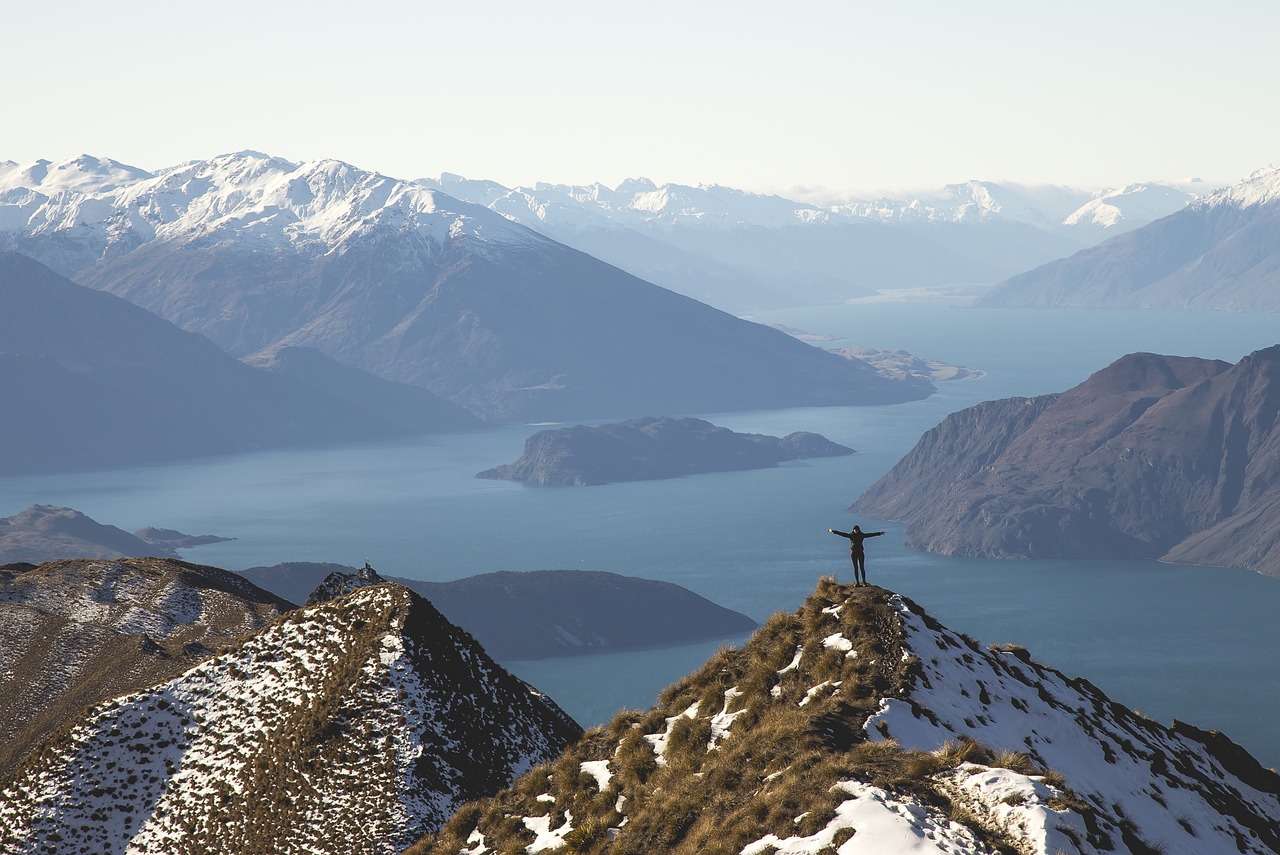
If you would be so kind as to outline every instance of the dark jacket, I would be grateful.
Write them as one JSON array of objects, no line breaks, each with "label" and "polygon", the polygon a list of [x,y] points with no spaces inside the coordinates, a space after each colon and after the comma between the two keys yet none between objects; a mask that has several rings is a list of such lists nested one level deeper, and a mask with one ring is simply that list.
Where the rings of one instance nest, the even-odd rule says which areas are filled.
[{"label": "dark jacket", "polygon": [[832,533],[849,539],[851,551],[860,552],[863,550],[863,541],[868,538],[884,535],[885,531],[869,532],[858,531],[849,533],[831,530]]}]

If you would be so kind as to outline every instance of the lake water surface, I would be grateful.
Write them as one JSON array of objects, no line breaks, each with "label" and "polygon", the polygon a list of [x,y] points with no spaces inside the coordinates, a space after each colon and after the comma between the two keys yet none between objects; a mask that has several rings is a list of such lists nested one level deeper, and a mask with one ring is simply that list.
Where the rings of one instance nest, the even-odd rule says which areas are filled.
[{"label": "lake water surface", "polygon": [[[724,414],[653,413],[647,415],[699,415],[732,429],[776,435],[808,429],[860,450],[852,457],[797,462],[775,469],[586,488],[542,489],[474,478],[474,472],[516,459],[532,427],[508,427],[481,433],[357,447],[250,454],[123,471],[0,479],[0,515],[10,515],[34,502],[65,505],[127,530],[156,526],[238,538],[186,552],[188,559],[234,569],[286,561],[370,562],[383,574],[441,581],[496,570],[597,569],[675,582],[760,621],[776,610],[794,610],[824,573],[849,580],[847,543],[825,532],[855,522],[845,508],[947,413],[988,399],[1065,390],[1123,354],[1140,350],[1235,360],[1280,341],[1280,317],[1210,313],[1097,311],[969,310],[935,302],[881,302],[772,312],[760,319],[865,345],[890,348],[983,370],[982,379],[946,383],[927,401],[887,407],[802,409]],[[1167,724],[1174,717],[1228,734],[1269,766],[1280,765],[1280,735],[1272,712],[1280,703],[1280,581],[1242,570],[1106,561],[1001,562],[933,556],[904,549],[899,526],[861,518],[862,526],[890,532],[867,545],[871,581],[910,596],[947,625],[987,643],[1011,642],[1027,646],[1039,661],[1090,680],[1121,702]],[[661,687],[699,666],[722,641],[671,648],[505,664],[554,697],[584,724],[602,723],[621,707],[648,707]]]}]

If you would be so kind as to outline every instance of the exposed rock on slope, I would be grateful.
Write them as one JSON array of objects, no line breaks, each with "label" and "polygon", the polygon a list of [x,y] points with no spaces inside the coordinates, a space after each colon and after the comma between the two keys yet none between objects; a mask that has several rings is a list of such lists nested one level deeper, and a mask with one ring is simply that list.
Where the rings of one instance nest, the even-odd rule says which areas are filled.
[{"label": "exposed rock on slope", "polygon": [[[475,636],[489,654],[502,661],[585,654],[605,650],[722,638],[756,629],[757,624],[746,615],[724,608],[676,584],[595,571],[548,570],[527,572],[495,572],[447,582],[432,582],[389,577],[428,598],[447,618]],[[323,599],[336,591],[347,592],[358,583],[382,579],[375,573],[335,564],[293,563],[246,569],[242,574],[258,585],[291,600]]]},{"label": "exposed rock on slope", "polygon": [[35,180],[7,207],[0,196],[0,226],[20,208],[19,225],[0,230],[0,239],[83,283],[133,301],[243,357],[275,345],[303,345],[388,379],[421,385],[489,419],[538,421],[625,416],[647,411],[703,412],[768,407],[889,403],[927,396],[928,383],[888,381],[860,362],[852,364],[639,279],[482,208],[430,189],[326,159],[299,165],[253,151],[180,165],[153,177],[96,193],[44,194]]},{"label": "exposed rock on slope", "polygon": [[1167,729],[1113,702],[1090,684],[1033,662],[1024,650],[989,651],[935,623],[916,604],[878,588],[852,588],[825,581],[796,614],[776,614],[741,650],[725,649],[697,673],[671,686],[650,711],[623,713],[606,727],[594,729],[553,764],[535,769],[493,799],[466,806],[439,833],[410,849],[412,855],[551,851],[562,845],[577,852],[807,855],[822,852],[865,853],[1027,853],[1196,855],[1275,852],[1280,843],[1280,779],[1223,736],[1178,723]]},{"label": "exposed rock on slope", "polygon": [[480,472],[476,477],[519,481],[538,486],[586,486],[615,482],[671,478],[692,474],[767,468],[788,460],[854,454],[854,450],[829,441],[817,434],[799,431],[782,438],[757,434],[741,434],[696,418],[645,417],[596,427],[580,426],[540,431],[526,440],[523,454],[516,462]]},{"label": "exposed rock on slope", "polygon": [[170,559],[132,558],[117,561],[67,560],[40,565],[16,564],[0,567],[0,776],[42,737],[79,715],[85,706],[165,680],[189,668],[217,648],[260,628],[295,606],[231,573]]},{"label": "exposed rock on slope", "polygon": [[1251,354],[1234,366],[1219,361],[1137,354],[1124,357],[1068,392],[1036,398],[989,402],[952,415],[922,437],[917,446],[854,504],[859,513],[906,522],[908,544],[939,553],[999,557],[1161,558],[1180,562],[1249,567],[1270,575],[1280,575],[1280,346]]},{"label": "exposed rock on slope", "polygon": [[66,558],[117,558],[133,556],[177,557],[177,549],[224,541],[230,539],[211,535],[192,536],[168,529],[145,528],[132,534],[113,526],[100,524],[74,509],[47,505],[33,505],[20,513],[0,519],[0,563],[26,562],[38,563]]},{"label": "exposed rock on slope", "polygon": [[1159,308],[1280,312],[1280,250],[1280,166],[1271,166],[1232,186],[1223,189],[1179,211],[1135,230],[1003,281],[977,303],[988,306]]},{"label": "exposed rock on slope", "polygon": [[581,731],[558,707],[492,662],[470,636],[444,620],[426,601],[398,585],[365,586],[347,596],[289,614],[239,644],[157,686],[100,704],[28,758],[0,791],[0,848],[7,852],[59,851],[96,853],[206,851],[249,853],[302,852],[393,852],[423,832],[438,827],[460,802],[493,792],[535,764],[553,758]]},{"label": "exposed rock on slope", "polygon": [[311,388],[240,363],[202,337],[188,333],[118,297],[76,285],[33,260],[14,253],[0,252],[0,388],[5,392],[5,418],[0,421],[0,474],[80,470],[279,446],[374,439],[433,431],[428,423],[407,431],[397,415],[370,409],[356,411]]}]

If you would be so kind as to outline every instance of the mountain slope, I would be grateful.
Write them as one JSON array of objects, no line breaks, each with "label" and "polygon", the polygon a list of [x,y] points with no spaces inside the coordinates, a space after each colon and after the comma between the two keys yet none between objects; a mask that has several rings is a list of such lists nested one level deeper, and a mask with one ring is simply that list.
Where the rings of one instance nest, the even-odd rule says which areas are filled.
[{"label": "mountain slope", "polygon": [[419,386],[385,380],[362,370],[341,365],[313,348],[278,346],[242,359],[247,364],[285,378],[334,399],[335,408],[346,408],[349,412],[384,421],[407,433],[463,431],[477,428],[483,423],[463,408]]},{"label": "mountain slope", "polygon": [[118,297],[74,284],[33,260],[12,252],[0,252],[0,383],[6,392],[6,418],[0,422],[0,474],[74,470],[281,446],[370,439],[432,431],[428,422],[410,431],[397,412],[352,411],[325,393],[237,362],[201,336],[186,332]]},{"label": "mountain slope", "polygon": [[189,668],[217,648],[261,628],[294,606],[230,572],[169,559],[130,558],[116,561],[66,560],[43,564],[0,566],[0,745],[0,776],[4,775],[26,751],[79,714],[85,706],[165,680]]},{"label": "mountain slope", "polygon": [[1165,728],[1113,702],[1090,684],[1036,663],[1022,649],[988,650],[940,625],[907,599],[875,587],[853,588],[824,580],[796,614],[777,614],[740,649],[723,649],[698,672],[668,688],[652,710],[622,713],[606,727],[594,729],[553,764],[534,769],[494,799],[463,807],[440,832],[409,849],[411,855],[566,850],[581,852],[811,855],[815,853],[1104,853],[1199,855],[1273,852],[1280,843],[1280,779],[1222,736],[1179,723]]},{"label": "mountain slope", "polygon": [[20,224],[4,231],[8,244],[91,286],[116,294],[210,338],[232,354],[245,355],[278,345],[312,346],[337,361],[394,380],[421,385],[487,418],[528,421],[786,406],[893,402],[926,396],[928,385],[896,382],[641,280],[480,207],[442,193],[326,159],[299,165],[250,151],[182,165],[112,191],[42,195],[38,186],[22,191]]},{"label": "mountain slope", "polygon": [[169,529],[146,528],[132,534],[113,526],[101,524],[71,508],[43,505],[33,505],[17,514],[0,519],[0,564],[19,562],[37,563],[67,558],[116,558],[135,556],[177,557],[177,549],[229,540],[215,535],[188,535]]},{"label": "mountain slope", "polygon": [[979,305],[994,306],[1153,308],[1180,308],[1275,312],[1280,310],[1275,284],[1280,280],[1280,254],[1275,250],[1280,232],[1280,167],[1272,166],[1144,227],[1003,281],[980,299]]},{"label": "mountain slope", "polygon": [[1247,567],[1280,576],[1280,557],[1274,511],[1280,504],[1278,461],[1280,457],[1280,346],[1253,353],[1233,366],[1223,362],[1142,354],[1126,356],[1068,392],[1037,398],[989,402],[949,416],[854,504],[859,512],[907,523],[910,545],[940,553],[997,557],[1158,557],[1173,561]]},{"label": "mountain slope", "polygon": [[98,705],[23,763],[0,795],[0,848],[7,852],[35,852],[52,845],[63,851],[124,852],[390,852],[443,822],[458,802],[495,791],[520,772],[554,756],[580,731],[556,706],[494,664],[470,637],[443,619],[429,603],[402,587],[386,584],[362,588],[330,602],[292,612],[244,641],[157,686]]}]

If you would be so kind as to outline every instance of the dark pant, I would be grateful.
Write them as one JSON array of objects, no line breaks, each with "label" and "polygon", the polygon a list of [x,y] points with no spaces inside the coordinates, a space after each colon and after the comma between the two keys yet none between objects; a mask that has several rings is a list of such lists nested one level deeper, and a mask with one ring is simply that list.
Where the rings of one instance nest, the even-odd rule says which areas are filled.
[{"label": "dark pant", "polygon": [[865,554],[863,550],[859,549],[851,549],[851,559],[855,573],[855,582],[860,581],[866,583],[865,558]]}]

